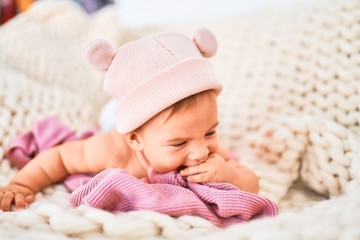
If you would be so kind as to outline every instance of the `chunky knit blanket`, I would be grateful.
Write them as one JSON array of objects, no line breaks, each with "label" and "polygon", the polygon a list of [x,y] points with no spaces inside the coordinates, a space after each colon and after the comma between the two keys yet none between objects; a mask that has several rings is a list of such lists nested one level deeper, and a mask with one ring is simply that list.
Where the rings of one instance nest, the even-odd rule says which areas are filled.
[{"label": "chunky knit blanket", "polygon": [[[360,233],[360,111],[360,27],[360,2],[356,0],[320,0],[313,4],[276,10],[266,9],[254,13],[205,23],[218,36],[219,50],[213,61],[218,76],[223,80],[225,87],[219,100],[220,122],[220,132],[223,142],[239,155],[242,161],[255,171],[260,178],[260,194],[271,199],[280,206],[280,214],[275,217],[255,220],[221,229],[203,218],[190,216],[174,217],[146,210],[134,211],[116,215],[84,205],[74,208],[67,201],[69,194],[62,184],[50,187],[36,195],[36,202],[26,210],[0,213],[0,239],[132,239],[136,238],[153,239],[331,239],[360,239]],[[4,156],[5,149],[16,136],[30,128],[35,121],[50,116],[56,116],[67,125],[79,132],[96,127],[100,110],[108,98],[102,91],[102,75],[91,71],[81,58],[82,47],[93,38],[105,38],[116,46],[150,33],[168,28],[177,29],[189,34],[195,31],[197,24],[178,26],[159,26],[140,29],[126,29],[116,22],[114,7],[108,7],[91,16],[87,15],[73,3],[64,0],[50,1],[37,1],[30,10],[18,16],[0,28],[0,184],[4,185],[13,177],[17,170]]]}]

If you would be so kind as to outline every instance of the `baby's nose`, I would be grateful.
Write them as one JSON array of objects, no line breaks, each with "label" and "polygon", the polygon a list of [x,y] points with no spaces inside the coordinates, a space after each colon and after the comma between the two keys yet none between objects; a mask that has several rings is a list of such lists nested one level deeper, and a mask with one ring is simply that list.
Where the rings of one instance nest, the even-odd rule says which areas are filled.
[{"label": "baby's nose", "polygon": [[209,155],[209,150],[208,148],[204,146],[205,147],[198,147],[188,155],[188,159],[190,160],[191,164],[192,165],[196,165],[201,163],[207,160],[207,159]]}]

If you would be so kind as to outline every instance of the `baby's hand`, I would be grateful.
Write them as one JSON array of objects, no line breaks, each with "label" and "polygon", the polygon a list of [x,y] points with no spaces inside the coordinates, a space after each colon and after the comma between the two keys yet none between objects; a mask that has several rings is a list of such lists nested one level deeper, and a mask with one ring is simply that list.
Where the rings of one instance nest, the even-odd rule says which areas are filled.
[{"label": "baby's hand", "polygon": [[4,211],[10,211],[10,210],[12,203],[14,203],[17,210],[19,210],[25,208],[31,203],[34,201],[34,193],[29,189],[23,186],[15,184],[14,185],[13,183],[0,189],[0,209]]},{"label": "baby's hand", "polygon": [[233,166],[227,162],[218,154],[213,153],[209,155],[208,159],[204,162],[200,164],[193,166],[186,167],[185,169],[181,170],[180,174],[183,176],[187,176],[187,181],[196,183],[215,182],[225,182],[230,183],[234,175],[235,170]]}]

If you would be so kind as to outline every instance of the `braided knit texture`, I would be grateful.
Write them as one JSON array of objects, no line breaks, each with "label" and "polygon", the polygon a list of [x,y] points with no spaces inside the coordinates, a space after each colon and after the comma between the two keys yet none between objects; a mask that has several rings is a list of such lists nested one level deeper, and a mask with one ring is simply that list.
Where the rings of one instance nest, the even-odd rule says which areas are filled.
[{"label": "braided knit texture", "polygon": [[[360,231],[360,83],[360,0],[320,0],[311,5],[272,10],[266,9],[257,13],[209,22],[207,26],[217,36],[219,44],[218,52],[212,60],[217,74],[224,83],[224,89],[219,98],[220,123],[219,130],[223,143],[237,153],[241,161],[255,171],[260,179],[261,194],[280,204],[280,213],[277,217],[260,219],[222,229],[200,217],[186,216],[175,218],[166,215],[148,211],[135,211],[116,215],[86,206],[72,207],[68,201],[69,194],[62,184],[49,187],[36,195],[36,201],[27,210],[0,213],[0,239],[135,239],[320,239],[360,239]],[[29,11],[19,15],[0,28],[0,185],[6,185],[18,170],[4,157],[4,150],[17,135],[31,128],[33,122],[49,116],[56,116],[67,125],[79,132],[95,127],[100,109],[108,98],[102,89],[102,75],[91,70],[82,59],[81,52],[86,43],[95,38],[105,38],[115,46],[165,28],[127,29],[119,27],[113,7],[108,7],[91,16],[87,15],[71,1],[44,1],[36,2]],[[172,26],[171,30],[178,28],[190,34],[195,30],[194,26]]]}]

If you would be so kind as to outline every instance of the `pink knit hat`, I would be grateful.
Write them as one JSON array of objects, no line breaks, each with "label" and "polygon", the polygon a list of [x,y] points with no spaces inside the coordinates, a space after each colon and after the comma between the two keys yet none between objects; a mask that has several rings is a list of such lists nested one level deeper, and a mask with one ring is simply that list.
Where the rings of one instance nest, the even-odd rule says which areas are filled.
[{"label": "pink knit hat", "polygon": [[103,40],[96,40],[90,43],[84,51],[84,57],[94,69],[105,72],[104,89],[111,96],[116,99],[117,104],[116,111],[116,128],[119,133],[128,133],[137,128],[166,108],[187,97],[206,90],[213,89],[219,94],[222,89],[222,83],[215,78],[213,67],[208,59],[204,59],[214,55],[217,49],[217,42],[215,37],[208,29],[199,29],[192,39],[182,34],[175,32],[164,32],[152,35],[123,45],[117,51],[108,43]]}]

